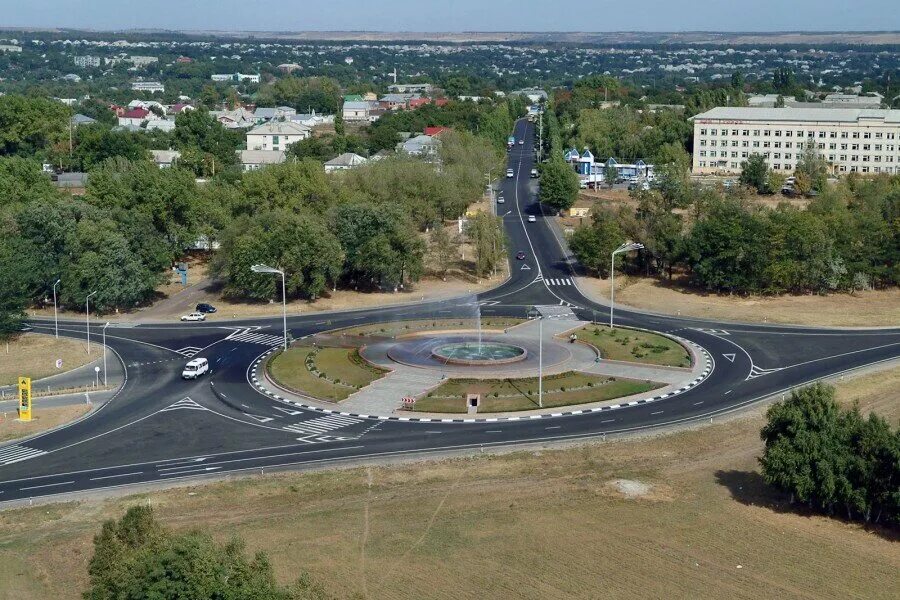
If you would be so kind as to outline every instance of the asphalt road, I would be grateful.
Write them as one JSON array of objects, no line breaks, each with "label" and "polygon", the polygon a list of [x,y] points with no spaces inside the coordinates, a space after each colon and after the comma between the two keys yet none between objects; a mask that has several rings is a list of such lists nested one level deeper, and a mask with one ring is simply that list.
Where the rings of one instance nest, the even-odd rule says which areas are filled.
[{"label": "asphalt road", "polygon": [[[224,323],[185,323],[109,326],[106,340],[125,370],[123,389],[88,418],[48,433],[0,447],[0,503],[228,473],[335,463],[343,461],[542,441],[574,439],[694,422],[734,410],[825,376],[900,357],[900,328],[872,330],[834,330],[800,327],[751,325],[654,315],[617,308],[616,323],[676,334],[705,348],[713,358],[715,368],[701,384],[665,400],[583,414],[564,412],[539,418],[458,422],[420,422],[323,413],[282,403],[256,390],[250,383],[250,367],[258,357],[280,343],[280,318],[249,319]],[[582,318],[608,319],[608,308],[586,299],[574,284],[572,259],[564,254],[558,235],[533,195],[532,125],[520,120],[514,134],[527,140],[510,151],[509,164],[517,176],[502,181],[505,204],[497,205],[510,239],[511,278],[502,286],[478,296],[394,307],[289,317],[287,326],[295,339],[332,328],[396,319],[464,317],[476,314],[522,316],[531,305],[566,305]],[[212,368],[211,376],[190,382],[180,380],[182,365],[194,354],[208,358]],[[77,337],[86,335],[83,322],[62,322],[60,334]],[[51,323],[35,321],[34,331],[51,332]],[[518,251],[526,252],[525,260],[514,259]],[[526,216],[534,214],[537,222],[528,224]],[[100,327],[92,327],[92,337],[100,333]]]}]

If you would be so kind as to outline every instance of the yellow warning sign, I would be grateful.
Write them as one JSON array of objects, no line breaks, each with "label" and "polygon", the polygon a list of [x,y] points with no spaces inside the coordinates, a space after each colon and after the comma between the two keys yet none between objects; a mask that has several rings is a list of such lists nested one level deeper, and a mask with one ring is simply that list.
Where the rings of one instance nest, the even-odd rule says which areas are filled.
[{"label": "yellow warning sign", "polygon": [[20,377],[18,380],[18,388],[19,398],[18,407],[19,419],[22,421],[30,421],[32,418],[32,398],[31,379],[28,377]]}]

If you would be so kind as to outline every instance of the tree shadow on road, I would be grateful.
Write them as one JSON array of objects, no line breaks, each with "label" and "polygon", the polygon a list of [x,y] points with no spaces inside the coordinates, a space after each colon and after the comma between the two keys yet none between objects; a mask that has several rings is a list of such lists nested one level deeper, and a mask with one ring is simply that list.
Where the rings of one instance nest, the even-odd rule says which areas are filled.
[{"label": "tree shadow on road", "polygon": [[730,493],[733,499],[747,506],[759,506],[783,514],[792,514],[799,517],[808,518],[825,517],[835,519],[850,524],[856,525],[889,541],[900,541],[900,530],[891,529],[882,525],[868,524],[858,521],[849,521],[838,515],[828,515],[798,503],[791,503],[789,495],[783,493],[767,484],[760,473],[755,471],[727,470],[720,470],[715,473],[716,482],[726,488]]}]

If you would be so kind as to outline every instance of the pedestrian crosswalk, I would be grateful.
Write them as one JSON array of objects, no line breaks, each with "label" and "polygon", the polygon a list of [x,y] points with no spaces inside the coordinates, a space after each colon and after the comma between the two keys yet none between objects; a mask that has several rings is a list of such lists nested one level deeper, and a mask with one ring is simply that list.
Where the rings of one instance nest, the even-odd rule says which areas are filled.
[{"label": "pedestrian crosswalk", "polygon": [[178,410],[196,410],[205,411],[207,409],[188,397],[186,397],[161,410],[160,412],[164,412]]},{"label": "pedestrian crosswalk", "polygon": [[362,422],[363,420],[338,414],[332,414],[325,416],[312,419],[283,427],[283,429],[296,433],[301,434],[300,440],[312,443],[316,441],[326,441],[333,438],[326,436],[329,432],[354,425]]},{"label": "pedestrian crosswalk", "polygon": [[242,330],[229,335],[227,339],[236,341],[259,344],[266,346],[275,346],[283,344],[284,340],[283,336],[260,333],[253,330]]},{"label": "pedestrian crosswalk", "polygon": [[544,280],[548,285],[555,286],[567,286],[574,285],[570,278],[544,278]]},{"label": "pedestrian crosswalk", "polygon": [[7,465],[39,456],[48,453],[45,451],[32,448],[19,444],[12,445],[0,448],[0,465]]}]

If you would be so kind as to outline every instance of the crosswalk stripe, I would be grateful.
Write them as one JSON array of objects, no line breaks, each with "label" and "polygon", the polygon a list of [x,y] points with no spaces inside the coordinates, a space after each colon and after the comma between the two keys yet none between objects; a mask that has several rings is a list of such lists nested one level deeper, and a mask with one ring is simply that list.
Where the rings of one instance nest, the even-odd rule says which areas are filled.
[{"label": "crosswalk stripe", "polygon": [[350,426],[362,422],[361,420],[341,415],[329,415],[327,416],[313,419],[290,425],[285,426],[284,429],[297,433],[308,435],[319,435],[337,429]]},{"label": "crosswalk stripe", "polygon": [[0,448],[0,465],[6,465],[36,457],[47,453],[45,451],[21,445],[13,445],[4,448]]},{"label": "crosswalk stripe", "polygon": [[281,344],[283,341],[283,337],[269,334],[265,334],[249,331],[245,331],[240,333],[233,334],[227,338],[234,341],[262,344],[272,346]]}]

